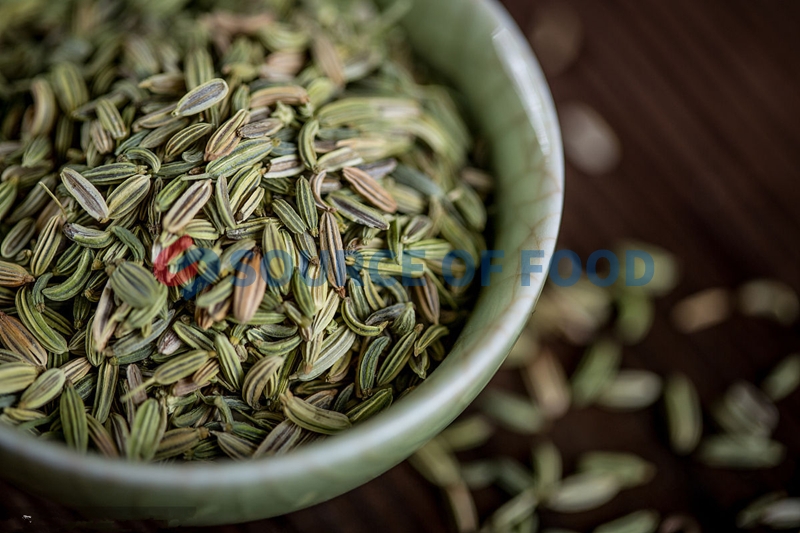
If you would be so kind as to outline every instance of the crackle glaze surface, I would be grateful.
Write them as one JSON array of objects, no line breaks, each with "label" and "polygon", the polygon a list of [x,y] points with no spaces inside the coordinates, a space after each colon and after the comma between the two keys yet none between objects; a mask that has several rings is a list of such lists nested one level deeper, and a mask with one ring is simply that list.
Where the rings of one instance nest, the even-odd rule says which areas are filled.
[{"label": "crackle glaze surface", "polygon": [[498,180],[494,248],[505,252],[505,257],[496,261],[503,269],[482,292],[470,319],[447,359],[418,389],[381,415],[343,434],[310,445],[285,456],[246,463],[135,465],[94,456],[79,456],[61,446],[39,441],[0,426],[0,475],[23,488],[93,515],[124,519],[156,518],[182,524],[213,524],[243,522],[290,512],[329,499],[376,477],[404,459],[449,424],[475,398],[498,369],[526,321],[541,290],[545,274],[534,275],[528,288],[520,283],[520,250],[543,249],[551,257],[559,225],[563,199],[563,164],[560,135],[550,93],[529,47],[506,12],[492,0],[417,0],[405,22],[415,49],[434,67],[443,72],[466,98],[470,111],[492,146],[494,173]]}]

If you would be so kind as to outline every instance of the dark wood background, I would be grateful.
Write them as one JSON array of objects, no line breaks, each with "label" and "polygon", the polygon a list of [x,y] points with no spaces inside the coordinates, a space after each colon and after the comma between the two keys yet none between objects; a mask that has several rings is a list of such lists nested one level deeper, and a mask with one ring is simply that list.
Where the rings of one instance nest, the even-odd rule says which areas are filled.
[{"label": "dark wood background", "polygon": [[[661,245],[680,256],[684,273],[678,290],[658,301],[658,315],[652,332],[642,344],[625,350],[625,365],[665,373],[680,368],[696,381],[706,407],[736,379],[759,380],[779,358],[799,349],[800,328],[782,328],[767,322],[739,318],[691,336],[679,335],[668,321],[668,311],[679,298],[711,286],[734,286],[753,277],[777,277],[800,291],[800,178],[800,58],[800,2],[773,0],[504,0],[522,29],[528,30],[546,8],[557,3],[574,9],[583,25],[583,42],[579,58],[567,71],[548,77],[558,107],[571,102],[585,102],[604,116],[622,142],[623,161],[606,175],[586,175],[567,164],[567,199],[559,247],[575,249],[584,259],[595,249],[610,247],[620,238],[631,237]],[[797,457],[800,446],[800,393],[780,403],[781,422],[775,437],[789,445],[789,459],[778,469],[746,473],[712,470],[669,453],[656,409],[630,415],[611,414],[593,409],[570,412],[549,434],[565,453],[567,469],[582,450],[626,449],[640,454],[660,467],[655,481],[640,489],[625,492],[598,511],[575,516],[543,514],[543,523],[588,531],[591,526],[643,507],[695,515],[707,533],[733,530],[733,514],[751,499],[771,489],[785,487],[798,494]],[[439,494],[405,463],[370,483],[322,505],[271,520],[222,528],[198,528],[203,532],[371,533],[448,532],[447,510]],[[75,524],[75,514],[2,484],[5,518],[22,513],[32,515],[40,530],[156,531],[154,524]],[[501,432],[483,449],[486,454],[505,453],[526,461],[532,440]],[[480,511],[485,516],[504,499],[501,492],[486,490],[476,494]],[[559,352],[568,370],[573,369],[580,352],[564,348]],[[515,375],[503,371],[492,385],[519,386]]]}]

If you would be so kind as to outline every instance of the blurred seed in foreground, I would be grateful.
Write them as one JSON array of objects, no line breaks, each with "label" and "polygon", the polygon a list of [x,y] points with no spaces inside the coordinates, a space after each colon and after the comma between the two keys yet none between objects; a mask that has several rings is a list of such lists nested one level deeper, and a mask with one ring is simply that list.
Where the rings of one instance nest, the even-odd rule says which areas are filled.
[{"label": "blurred seed in foreground", "polygon": [[534,20],[528,35],[532,45],[543,68],[549,76],[556,76],[567,70],[578,59],[583,39],[583,27],[579,16],[573,8],[564,4],[551,4],[538,7],[534,14]]},{"label": "blurred seed in foreground", "polygon": [[668,378],[665,388],[664,395],[667,421],[669,426],[669,437],[673,451],[681,456],[690,453],[696,448],[702,435],[702,413],[699,398],[693,383],[684,374],[674,374]]},{"label": "blurred seed in foreground", "polygon": [[551,351],[546,349],[538,357],[528,364],[523,375],[529,394],[537,400],[545,416],[550,419],[556,419],[561,417],[569,410],[571,399],[571,392],[563,369],[557,357]]},{"label": "blurred seed in foreground", "polygon": [[671,313],[672,320],[676,328],[683,333],[692,333],[715,326],[728,319],[731,313],[731,300],[729,291],[724,288],[710,288],[699,292],[684,299],[676,304]]},{"label": "blurred seed in foreground", "polygon": [[601,175],[609,173],[618,166],[622,158],[622,145],[614,130],[601,114],[587,104],[579,102],[572,102],[561,105],[559,112],[561,121],[565,154],[568,160],[580,171],[590,175]]},{"label": "blurred seed in foreground", "polygon": [[793,354],[788,356],[778,363],[762,383],[762,390],[774,401],[778,401],[786,397],[796,390],[800,382],[800,354]]},{"label": "blurred seed in foreground", "polygon": [[659,513],[653,510],[640,510],[627,515],[602,525],[594,529],[594,533],[653,533],[657,529],[659,522]]},{"label": "blurred seed in foreground", "polygon": [[766,279],[757,279],[744,284],[738,289],[738,303],[740,311],[747,316],[755,316],[771,318],[785,326],[792,324],[797,318],[800,311],[800,303],[797,295],[791,287],[781,281]]}]

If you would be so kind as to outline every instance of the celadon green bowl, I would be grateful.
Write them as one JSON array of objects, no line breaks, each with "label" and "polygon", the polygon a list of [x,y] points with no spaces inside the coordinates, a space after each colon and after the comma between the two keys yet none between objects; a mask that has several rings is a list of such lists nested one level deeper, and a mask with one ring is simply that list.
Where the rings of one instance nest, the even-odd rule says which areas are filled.
[{"label": "celadon green bowl", "polygon": [[[404,22],[415,50],[434,68],[442,72],[463,95],[484,137],[490,142],[493,160],[492,173],[497,177],[494,248],[503,251],[505,257],[493,260],[503,271],[492,275],[490,286],[483,287],[470,319],[444,362],[417,389],[383,413],[345,433],[313,443],[283,456],[238,463],[148,465],[75,454],[62,445],[40,441],[0,426],[0,476],[36,494],[96,516],[121,519],[159,519],[174,524],[215,524],[243,522],[286,513],[333,498],[374,478],[405,459],[454,420],[478,394],[497,371],[524,326],[541,291],[559,227],[563,200],[563,164],[561,140],[551,96],[539,66],[513,19],[493,0],[417,0]],[[543,273],[533,274],[527,287],[521,281],[521,251],[544,250]]]}]

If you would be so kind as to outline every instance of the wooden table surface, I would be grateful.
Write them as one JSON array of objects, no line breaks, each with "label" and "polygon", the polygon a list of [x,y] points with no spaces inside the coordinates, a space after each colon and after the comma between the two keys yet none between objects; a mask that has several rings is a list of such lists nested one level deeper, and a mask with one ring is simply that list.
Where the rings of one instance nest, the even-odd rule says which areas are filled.
[{"label": "wooden table surface", "polygon": [[[505,0],[505,4],[523,29],[528,29],[549,5],[566,5],[577,13],[583,26],[583,44],[577,61],[567,70],[549,79],[557,106],[583,101],[603,115],[621,141],[623,157],[618,167],[603,175],[586,175],[567,163],[567,198],[559,247],[576,250],[584,260],[595,249],[611,247],[621,238],[635,238],[661,245],[680,256],[684,272],[679,288],[657,303],[658,313],[653,330],[644,342],[624,351],[624,364],[665,374],[679,368],[696,382],[706,407],[736,379],[759,380],[777,360],[800,347],[800,327],[782,328],[765,321],[735,318],[724,324],[690,336],[678,334],[668,320],[668,310],[682,297],[709,286],[734,286],[753,277],[778,277],[800,291],[800,183],[797,178],[800,167],[800,30],[800,3],[775,0],[551,0]],[[580,530],[643,507],[695,515],[705,532],[732,531],[734,512],[755,496],[782,486],[798,494],[797,456],[800,449],[800,393],[780,403],[781,422],[775,437],[789,446],[789,457],[780,468],[743,474],[703,467],[690,459],[676,459],[665,445],[664,432],[653,409],[630,415],[609,414],[592,408],[570,413],[556,424],[549,435],[565,453],[567,469],[581,450],[622,449],[633,451],[658,464],[657,479],[643,488],[625,492],[598,511],[575,516],[543,514],[543,522]],[[373,533],[448,532],[448,516],[440,495],[404,463],[370,483],[322,505],[271,520],[237,526],[191,529],[204,532]],[[74,514],[51,503],[30,497],[7,485],[0,485],[5,494],[0,524],[34,531],[156,531],[155,524],[76,524]],[[533,440],[501,432],[487,446],[486,453],[505,453],[526,461]],[[487,489],[476,495],[483,516],[502,501],[502,493]],[[573,369],[580,352],[566,349],[559,353],[568,371]],[[520,386],[512,374],[500,373],[493,385]],[[37,527],[20,525],[20,514],[30,514]]]}]

